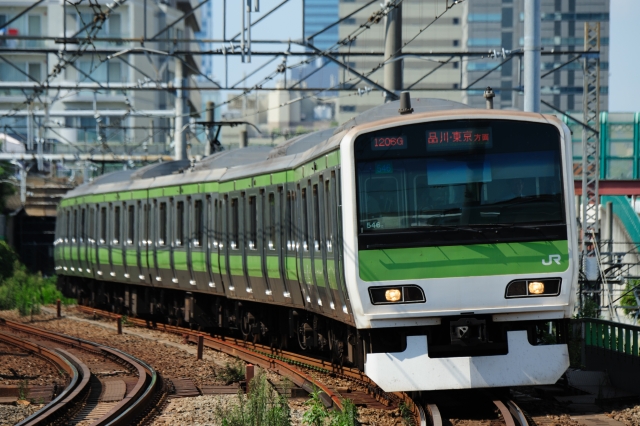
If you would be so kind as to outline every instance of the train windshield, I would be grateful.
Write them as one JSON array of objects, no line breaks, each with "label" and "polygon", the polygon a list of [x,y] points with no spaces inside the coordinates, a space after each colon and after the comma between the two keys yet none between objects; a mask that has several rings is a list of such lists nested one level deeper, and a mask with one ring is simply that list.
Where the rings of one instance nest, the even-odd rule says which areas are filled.
[{"label": "train windshield", "polygon": [[550,124],[497,120],[463,120],[431,123],[391,128],[359,136],[355,144],[358,220],[361,249],[391,247],[566,239],[566,233],[559,130]]}]

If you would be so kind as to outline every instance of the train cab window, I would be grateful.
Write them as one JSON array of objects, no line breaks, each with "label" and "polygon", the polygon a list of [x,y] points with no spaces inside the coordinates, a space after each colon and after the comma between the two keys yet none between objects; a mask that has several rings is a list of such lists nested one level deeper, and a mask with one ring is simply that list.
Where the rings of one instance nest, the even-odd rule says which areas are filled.
[{"label": "train cab window", "polygon": [[183,246],[184,244],[184,201],[178,201],[176,207],[176,246]]},{"label": "train cab window", "polygon": [[129,205],[127,212],[128,216],[127,221],[127,238],[126,243],[129,245],[133,245],[135,236],[135,205]]},{"label": "train cab window", "polygon": [[330,188],[331,181],[327,180],[324,183],[325,187],[324,196],[324,215],[325,233],[326,245],[327,251],[331,252],[332,250],[333,231],[332,212],[333,204],[333,200]]},{"label": "train cab window", "polygon": [[306,188],[302,188],[301,191],[302,216],[302,244],[304,252],[309,250],[308,240],[309,242],[308,223],[308,210],[306,192]]},{"label": "train cab window", "polygon": [[275,193],[270,193],[268,197],[268,209],[269,221],[268,228],[268,237],[267,248],[270,250],[275,250],[276,242],[276,218],[275,197]]},{"label": "train cab window", "polygon": [[231,211],[229,227],[230,231],[230,249],[238,249],[239,237],[239,211],[238,198],[233,198],[231,201]]},{"label": "train cab window", "polygon": [[168,203],[164,202],[159,204],[159,237],[158,244],[162,246],[167,244],[167,204]]},{"label": "train cab window", "polygon": [[257,205],[257,200],[256,196],[250,196],[248,202],[249,200],[248,232],[248,247],[251,251],[257,249],[257,224],[258,220]]},{"label": "train cab window", "polygon": [[312,220],[313,224],[313,233],[314,247],[315,251],[320,251],[322,246],[320,234],[320,214],[319,197],[318,184],[313,184],[313,216]]},{"label": "train cab window", "polygon": [[114,220],[113,237],[113,241],[112,239],[113,244],[117,244],[120,242],[121,228],[121,220],[120,213],[121,211],[120,206],[115,206],[114,211]]},{"label": "train cab window", "polygon": [[105,244],[107,239],[107,208],[103,206],[100,210],[100,242],[101,244]]},{"label": "train cab window", "polygon": [[202,200],[196,200],[194,203],[194,240],[193,242],[194,246],[199,247],[203,244],[204,238],[204,231],[203,233],[204,225],[204,218],[203,205]]}]

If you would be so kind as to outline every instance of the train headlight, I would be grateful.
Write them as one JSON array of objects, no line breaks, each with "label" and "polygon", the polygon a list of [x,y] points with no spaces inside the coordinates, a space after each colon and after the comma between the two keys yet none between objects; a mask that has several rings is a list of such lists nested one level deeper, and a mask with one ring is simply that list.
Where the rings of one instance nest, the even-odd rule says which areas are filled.
[{"label": "train headlight", "polygon": [[544,294],[545,287],[543,282],[537,281],[533,281],[528,283],[528,289],[530,294]]},{"label": "train headlight", "polygon": [[548,296],[556,296],[560,294],[561,284],[561,278],[551,278],[549,279],[514,280],[507,285],[505,293],[505,298],[539,297]]},{"label": "train headlight", "polygon": [[401,290],[399,289],[389,289],[385,291],[385,297],[386,301],[392,302],[396,302],[401,300],[402,294]]},{"label": "train headlight", "polygon": [[419,286],[413,285],[403,285],[401,286],[370,287],[369,289],[370,299],[373,305],[408,303],[424,303],[426,300],[423,290]]}]

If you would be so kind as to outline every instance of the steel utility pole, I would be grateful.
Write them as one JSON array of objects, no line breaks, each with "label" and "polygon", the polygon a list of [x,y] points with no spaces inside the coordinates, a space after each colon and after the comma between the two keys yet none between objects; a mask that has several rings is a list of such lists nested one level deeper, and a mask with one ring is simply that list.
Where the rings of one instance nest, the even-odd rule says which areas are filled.
[{"label": "steel utility pole", "polygon": [[[389,61],[401,55],[402,39],[402,3],[392,8],[389,12],[386,18],[385,48],[384,61]],[[402,59],[385,64],[384,69],[384,87],[388,90],[394,92],[402,89],[403,80],[402,77]],[[387,94],[386,101],[392,101]],[[387,0],[387,4],[392,2],[395,0]]]},{"label": "steel utility pole", "polygon": [[183,76],[183,65],[181,59],[176,57],[175,70],[175,82],[176,86],[175,107],[174,140],[175,160],[180,160],[187,159],[185,130],[184,132],[184,108],[185,104],[184,99],[184,92],[183,87],[185,83],[185,80]]},{"label": "steel utility pole", "polygon": [[540,72],[541,56],[541,0],[524,0],[524,110],[528,112],[540,112],[540,82],[541,76]]},{"label": "steel utility pole", "polygon": [[597,235],[599,231],[599,125],[599,93],[600,89],[599,80],[600,22],[584,22],[584,50],[593,52],[584,55],[583,108],[583,122],[592,128],[583,127],[582,134],[583,151],[582,156],[582,216],[583,244],[582,251],[585,252],[585,240],[590,239],[587,235],[592,229]]}]

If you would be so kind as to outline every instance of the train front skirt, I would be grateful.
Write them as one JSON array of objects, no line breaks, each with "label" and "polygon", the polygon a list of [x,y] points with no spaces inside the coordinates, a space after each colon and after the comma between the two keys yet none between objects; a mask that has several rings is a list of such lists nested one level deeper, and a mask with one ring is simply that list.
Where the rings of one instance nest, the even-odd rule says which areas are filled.
[{"label": "train front skirt", "polygon": [[387,392],[480,388],[552,384],[556,382],[569,366],[569,352],[566,344],[532,346],[528,341],[526,330],[507,332],[509,353],[505,355],[443,358],[430,358],[428,354],[427,336],[407,336],[407,349],[400,353],[368,353],[364,371],[374,382]]}]

